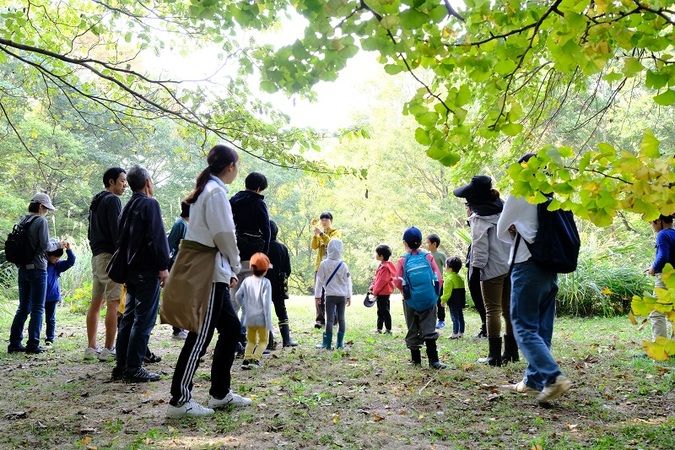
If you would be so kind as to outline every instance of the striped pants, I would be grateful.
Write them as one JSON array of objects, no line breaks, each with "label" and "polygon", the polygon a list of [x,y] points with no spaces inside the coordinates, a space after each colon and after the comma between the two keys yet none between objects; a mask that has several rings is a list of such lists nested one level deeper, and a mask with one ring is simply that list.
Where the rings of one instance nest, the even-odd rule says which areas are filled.
[{"label": "striped pants", "polygon": [[239,336],[241,325],[239,320],[233,309],[230,299],[228,284],[223,283],[213,283],[211,294],[204,322],[198,332],[189,332],[178,359],[171,386],[171,405],[180,406],[191,399],[193,384],[193,378],[200,362],[200,358],[204,355],[216,329],[219,333],[214,352],[211,369],[211,384],[210,393],[214,398],[221,399],[225,397],[230,389],[231,376],[230,371],[234,358],[235,346]]}]

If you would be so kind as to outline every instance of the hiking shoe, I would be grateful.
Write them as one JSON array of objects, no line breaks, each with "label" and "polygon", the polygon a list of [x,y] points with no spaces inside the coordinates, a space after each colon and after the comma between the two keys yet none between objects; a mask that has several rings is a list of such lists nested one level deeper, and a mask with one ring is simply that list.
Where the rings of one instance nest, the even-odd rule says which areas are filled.
[{"label": "hiking shoe", "polygon": [[151,382],[155,382],[160,380],[160,375],[156,373],[147,371],[144,367],[141,367],[132,374],[125,373],[124,377],[124,381],[130,383]]},{"label": "hiking shoe", "polygon": [[172,335],[172,339],[177,340],[186,340],[188,335],[188,332],[185,330],[181,330],[181,331]]},{"label": "hiking shoe", "polygon": [[539,394],[539,391],[529,386],[525,382],[525,380],[521,380],[521,381],[515,384],[509,385],[503,385],[504,388],[517,393],[522,394],[526,394],[530,395]]},{"label": "hiking shoe", "polygon": [[239,406],[248,406],[252,404],[252,400],[234,393],[230,390],[226,396],[222,399],[218,399],[212,396],[211,395],[208,401],[208,407],[215,409],[225,407],[228,405]]},{"label": "hiking shoe", "polygon": [[116,353],[114,347],[113,349],[103,348],[98,354],[97,356],[100,361],[112,361],[116,359]]},{"label": "hiking shoe", "polygon": [[434,361],[429,363],[430,367],[431,368],[437,370],[443,369],[447,368],[447,365],[442,363],[439,361]]},{"label": "hiking shoe", "polygon": [[437,329],[441,329],[445,328],[445,321],[438,321],[438,322],[436,326]]},{"label": "hiking shoe", "polygon": [[215,411],[213,409],[205,407],[199,404],[193,400],[191,400],[180,406],[174,406],[170,404],[167,406],[166,417],[169,418],[178,418],[187,416],[194,417],[200,417],[212,415]]},{"label": "hiking shoe", "polygon": [[538,396],[537,399],[540,403],[545,403],[553,400],[559,397],[565,393],[570,389],[572,384],[570,380],[566,377],[562,375],[558,375],[555,382],[545,387]]},{"label": "hiking shoe", "polygon": [[31,346],[26,347],[25,352],[28,354],[38,354],[42,353],[46,351],[45,348],[42,347],[38,345],[38,346],[33,347]]},{"label": "hiking shoe", "polygon": [[98,358],[100,352],[99,349],[89,347],[85,349],[83,359],[86,360],[93,360]]},{"label": "hiking shoe", "polygon": [[45,342],[44,347],[46,348],[50,348],[54,345],[54,341],[52,340],[46,339]]},{"label": "hiking shoe", "polygon": [[251,369],[250,364],[250,360],[245,360],[242,362],[241,369],[245,370],[249,370]]},{"label": "hiking shoe", "polygon": [[22,345],[16,346],[9,345],[7,349],[7,354],[16,353],[22,352],[20,353],[26,352],[26,347]]}]

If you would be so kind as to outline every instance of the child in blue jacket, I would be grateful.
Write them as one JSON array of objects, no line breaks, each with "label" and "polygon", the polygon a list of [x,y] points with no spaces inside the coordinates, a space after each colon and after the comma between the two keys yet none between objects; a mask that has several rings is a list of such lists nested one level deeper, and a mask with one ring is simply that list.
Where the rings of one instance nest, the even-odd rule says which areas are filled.
[{"label": "child in blue jacket", "polygon": [[[65,241],[60,242],[52,238],[49,243],[46,254],[48,262],[47,267],[47,283],[45,307],[46,331],[45,347],[49,347],[53,345],[55,338],[56,316],[56,307],[61,298],[60,287],[59,282],[60,274],[71,268],[75,263],[75,256],[71,249],[69,242]],[[64,249],[67,256],[66,261],[59,261],[63,255]]]}]

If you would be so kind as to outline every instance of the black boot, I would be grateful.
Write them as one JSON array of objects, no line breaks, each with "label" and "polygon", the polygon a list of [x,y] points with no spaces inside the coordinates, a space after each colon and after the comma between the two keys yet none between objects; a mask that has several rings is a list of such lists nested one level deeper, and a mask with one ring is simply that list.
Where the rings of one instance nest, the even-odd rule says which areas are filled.
[{"label": "black boot", "polygon": [[488,337],[489,347],[489,354],[487,359],[487,363],[491,366],[498,366],[498,367],[502,365],[501,357],[502,341],[502,337]]},{"label": "black boot", "polygon": [[298,343],[291,338],[290,333],[290,329],[288,324],[281,324],[279,325],[280,329],[280,333],[282,337],[283,347],[293,347],[298,346]]},{"label": "black boot", "polygon": [[434,339],[425,339],[426,347],[426,351],[429,363],[430,368],[437,369],[443,369],[448,366],[440,362],[437,349],[436,340]]},{"label": "black boot", "polygon": [[482,323],[481,328],[479,332],[476,336],[477,339],[486,338],[487,338],[486,324],[484,323]]},{"label": "black boot", "polygon": [[421,364],[421,352],[419,348],[412,348],[410,349],[411,355],[411,363],[415,366],[420,366]]},{"label": "black boot", "polygon": [[277,346],[277,342],[275,340],[274,335],[272,331],[269,331],[268,342],[268,344],[266,350],[271,351],[275,350]]},{"label": "black boot", "polygon": [[510,362],[515,362],[519,361],[519,356],[517,344],[515,338],[512,334],[504,334],[504,352],[501,357],[503,365],[505,365]]}]

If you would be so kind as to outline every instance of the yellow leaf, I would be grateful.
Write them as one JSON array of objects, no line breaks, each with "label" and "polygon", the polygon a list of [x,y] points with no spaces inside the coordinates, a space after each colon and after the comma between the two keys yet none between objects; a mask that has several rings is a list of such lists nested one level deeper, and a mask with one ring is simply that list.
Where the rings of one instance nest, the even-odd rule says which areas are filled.
[{"label": "yellow leaf", "polygon": [[628,318],[631,323],[635,326],[637,325],[637,321],[632,311],[630,311],[628,315]]},{"label": "yellow leaf", "polygon": [[664,361],[668,360],[668,355],[665,350],[664,346],[656,342],[644,341],[643,344],[643,348],[648,356],[652,359],[659,361]]}]

